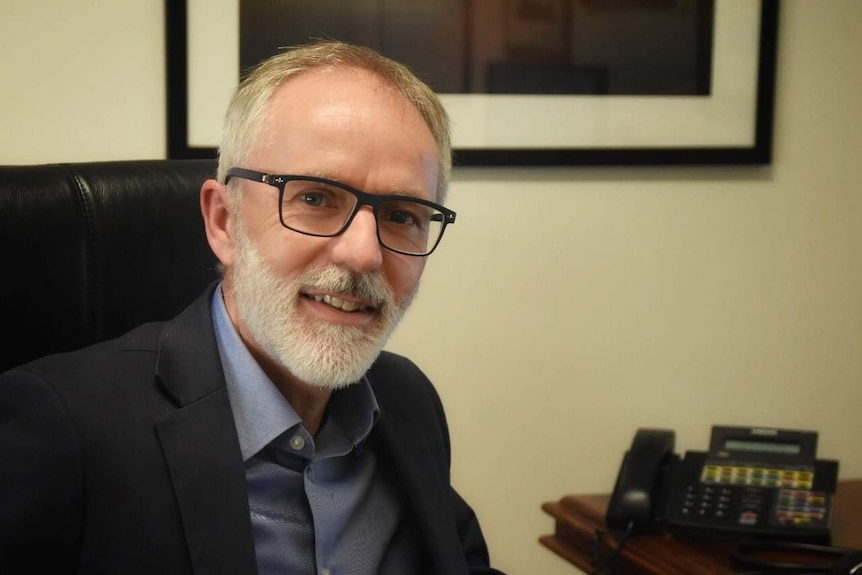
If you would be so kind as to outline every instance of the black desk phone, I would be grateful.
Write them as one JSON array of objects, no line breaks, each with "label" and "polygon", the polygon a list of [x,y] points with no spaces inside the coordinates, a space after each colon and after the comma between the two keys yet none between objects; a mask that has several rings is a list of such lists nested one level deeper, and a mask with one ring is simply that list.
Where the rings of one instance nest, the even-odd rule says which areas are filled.
[{"label": "black desk phone", "polygon": [[811,431],[723,426],[713,426],[709,452],[688,451],[682,459],[673,453],[675,438],[673,430],[655,429],[638,429],[631,447],[626,453],[606,515],[607,526],[612,529],[630,530],[630,533],[668,531],[678,534],[708,533],[782,539],[789,541],[829,542],[838,472],[838,461],[816,459],[817,433]]}]

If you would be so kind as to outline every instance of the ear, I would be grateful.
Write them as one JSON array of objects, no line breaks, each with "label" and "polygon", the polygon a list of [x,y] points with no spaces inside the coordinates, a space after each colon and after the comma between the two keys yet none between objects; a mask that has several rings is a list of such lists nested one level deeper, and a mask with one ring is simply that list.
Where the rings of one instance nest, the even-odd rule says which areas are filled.
[{"label": "ear", "polygon": [[232,233],[233,228],[232,219],[235,215],[231,211],[227,196],[227,187],[214,179],[209,179],[203,183],[200,195],[200,204],[204,222],[207,239],[212,251],[224,266],[231,266],[233,262],[234,248]]}]

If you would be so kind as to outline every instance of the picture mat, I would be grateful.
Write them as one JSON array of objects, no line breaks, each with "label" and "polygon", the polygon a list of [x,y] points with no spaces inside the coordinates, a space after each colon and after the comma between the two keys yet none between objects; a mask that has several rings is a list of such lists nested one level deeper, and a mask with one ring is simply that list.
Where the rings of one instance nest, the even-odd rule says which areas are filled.
[{"label": "picture mat", "polygon": [[[440,96],[452,119],[454,149],[650,148],[725,147],[749,146],[754,145],[761,3],[748,0],[716,0],[713,61],[713,94],[708,97],[676,97],[448,94]],[[216,148],[220,140],[223,115],[238,80],[239,58],[239,0],[188,0],[189,97],[188,142],[190,147]]]}]

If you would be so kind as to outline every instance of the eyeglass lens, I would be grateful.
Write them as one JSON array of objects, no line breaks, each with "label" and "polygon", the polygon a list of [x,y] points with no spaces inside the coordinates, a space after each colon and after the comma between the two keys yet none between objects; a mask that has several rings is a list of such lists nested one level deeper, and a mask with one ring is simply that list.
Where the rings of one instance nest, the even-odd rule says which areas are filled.
[{"label": "eyeglass lens", "polygon": [[[293,179],[286,182],[282,198],[281,217],[285,226],[298,232],[322,236],[332,236],[339,233],[355,210],[358,199],[353,193],[334,185],[300,179]],[[404,253],[424,255],[435,246],[443,230],[444,214],[430,206],[406,198],[381,201],[377,209],[377,224],[379,239],[384,246]]]}]

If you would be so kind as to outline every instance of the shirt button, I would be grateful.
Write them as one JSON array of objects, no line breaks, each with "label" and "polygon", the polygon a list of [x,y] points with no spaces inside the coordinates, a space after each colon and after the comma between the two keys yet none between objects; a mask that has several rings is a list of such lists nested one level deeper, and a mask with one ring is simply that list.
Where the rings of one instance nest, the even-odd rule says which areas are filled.
[{"label": "shirt button", "polygon": [[323,569],[322,574],[323,575],[331,575],[331,571],[328,569]]},{"label": "shirt button", "polygon": [[301,451],[305,446],[306,442],[305,442],[304,438],[298,435],[292,436],[289,443],[291,448],[297,451]]}]

